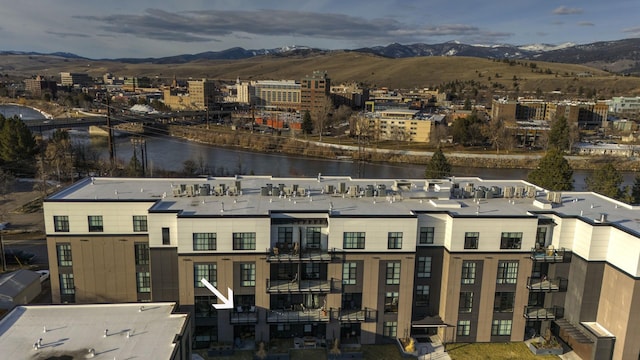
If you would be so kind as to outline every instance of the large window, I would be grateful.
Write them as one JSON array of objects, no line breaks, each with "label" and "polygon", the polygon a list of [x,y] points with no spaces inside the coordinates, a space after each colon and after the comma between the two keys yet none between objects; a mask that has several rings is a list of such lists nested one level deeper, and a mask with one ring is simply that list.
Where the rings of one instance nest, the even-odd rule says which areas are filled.
[{"label": "large window", "polygon": [[193,250],[196,251],[212,250],[216,250],[216,233],[193,233]]},{"label": "large window", "polygon": [[518,261],[501,261],[498,263],[497,284],[516,284],[517,280],[518,272],[518,265],[519,265]]},{"label": "large window", "polygon": [[170,228],[166,227],[163,227],[162,230],[162,244],[165,245],[170,245]]},{"label": "large window", "polygon": [[321,228],[319,227],[307,227],[306,230],[306,247],[309,248],[320,249],[321,245]]},{"label": "large window", "polygon": [[403,232],[389,232],[388,235],[388,249],[401,249],[402,247]]},{"label": "large window", "polygon": [[470,320],[459,320],[457,324],[457,336],[469,336],[470,334]]},{"label": "large window", "polygon": [[422,278],[431,278],[432,258],[428,256],[424,256],[422,257],[418,257],[417,270],[416,268],[417,277]]},{"label": "large window", "polygon": [[61,295],[73,295],[75,294],[75,290],[74,277],[72,273],[62,273],[59,275],[60,281],[60,289]]},{"label": "large window", "polygon": [[281,243],[291,244],[293,241],[293,228],[291,227],[279,227],[278,230],[278,242]]},{"label": "large window", "polygon": [[54,216],[54,231],[57,232],[69,232],[69,220],[68,216]]},{"label": "large window", "polygon": [[397,292],[386,292],[385,297],[385,307],[384,311],[387,312],[398,313],[399,293]]},{"label": "large window", "polygon": [[241,281],[241,286],[248,287],[255,286],[256,272],[256,268],[255,263],[244,263],[240,265]]},{"label": "large window", "polygon": [[472,311],[473,305],[473,292],[461,292],[460,295],[459,308],[459,312],[464,313],[469,313]]},{"label": "large window", "polygon": [[135,243],[134,245],[135,259],[135,264],[138,265],[149,265],[149,245],[146,243]]},{"label": "large window", "polygon": [[420,228],[419,239],[419,244],[433,244],[434,242],[434,227],[422,227]]},{"label": "large window", "polygon": [[348,263],[343,263],[343,284],[348,285],[355,285],[357,281],[357,263],[355,262],[346,262]]},{"label": "large window", "polygon": [[137,292],[142,293],[150,293],[151,291],[150,272],[137,272]]},{"label": "large window", "polygon": [[430,285],[417,285],[416,287],[415,304],[417,306],[429,306]]},{"label": "large window", "polygon": [[217,297],[213,296],[195,296],[194,304],[195,310],[195,315],[197,318],[214,317],[217,315],[217,310],[211,305],[217,303]]},{"label": "large window", "polygon": [[104,229],[103,224],[103,217],[98,215],[91,215],[89,216],[88,217],[88,224],[89,232],[103,232]]},{"label": "large window", "polygon": [[256,250],[256,232],[247,232],[245,233],[233,233],[233,250]]},{"label": "large window", "polygon": [[491,334],[493,336],[507,336],[511,335],[512,320],[493,320]]},{"label": "large window", "polygon": [[399,262],[388,262],[386,265],[386,284],[389,285],[396,285],[400,283],[400,269],[401,263]]},{"label": "large window", "polygon": [[144,232],[148,231],[147,222],[147,216],[145,215],[134,215],[133,218],[133,231],[136,232]]},{"label": "large window", "polygon": [[383,336],[389,338],[395,339],[397,336],[397,322],[393,321],[388,321],[390,322],[384,322],[383,325]]},{"label": "large window", "polygon": [[58,266],[63,267],[68,267],[72,266],[72,260],[71,245],[67,243],[62,243],[64,244],[57,244],[56,246],[58,262]]},{"label": "large window", "polygon": [[495,312],[513,312],[514,308],[515,292],[496,292],[495,296],[494,309]]},{"label": "large window", "polygon": [[343,237],[343,249],[365,249],[365,232],[344,232]]},{"label": "large window", "polygon": [[217,267],[215,263],[209,264],[196,263],[194,266],[194,286],[197,288],[201,288],[206,286],[201,282],[203,278],[213,285],[213,286],[217,286]]},{"label": "large window", "polygon": [[464,247],[466,249],[478,249],[479,236],[479,232],[466,232],[465,234]]},{"label": "large window", "polygon": [[500,249],[520,249],[522,242],[522,232],[503,232],[501,236],[501,240]]},{"label": "large window", "polygon": [[461,283],[464,284],[473,284],[475,283],[476,273],[476,263],[471,261],[463,261],[462,266],[462,270]]}]

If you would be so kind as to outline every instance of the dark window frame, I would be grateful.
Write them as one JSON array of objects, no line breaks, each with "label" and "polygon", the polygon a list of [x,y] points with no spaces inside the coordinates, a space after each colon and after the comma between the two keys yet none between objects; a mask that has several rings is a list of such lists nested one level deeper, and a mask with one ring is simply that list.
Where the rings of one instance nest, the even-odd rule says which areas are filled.
[{"label": "dark window frame", "polygon": [[402,249],[403,236],[403,232],[388,232],[388,249]]},{"label": "dark window frame", "polygon": [[233,250],[256,250],[256,232],[234,232],[232,236],[233,236]]},{"label": "dark window frame", "polygon": [[479,241],[479,232],[465,232],[464,247],[464,249],[478,249]]},{"label": "dark window frame", "polygon": [[420,230],[419,236],[419,240],[418,244],[420,245],[433,244],[434,242],[435,228],[433,227],[421,227]]},{"label": "dark window frame", "polygon": [[147,216],[145,215],[133,215],[132,219],[133,223],[133,231],[136,232],[146,232],[148,231],[148,227]]},{"label": "dark window frame", "polygon": [[366,232],[343,232],[343,249],[365,249],[366,236]]},{"label": "dark window frame", "polygon": [[522,244],[522,240],[523,232],[502,232],[501,236],[500,249],[521,249]]},{"label": "dark window frame", "polygon": [[55,215],[53,216],[54,222],[54,231],[57,232],[69,232],[70,230],[69,217],[65,215]]},{"label": "dark window frame", "polygon": [[104,231],[104,227],[103,216],[101,215],[88,215],[87,220],[88,218],[88,231],[91,232],[102,232]]},{"label": "dark window frame", "polygon": [[193,247],[193,251],[211,251],[217,249],[217,233],[192,233]]}]

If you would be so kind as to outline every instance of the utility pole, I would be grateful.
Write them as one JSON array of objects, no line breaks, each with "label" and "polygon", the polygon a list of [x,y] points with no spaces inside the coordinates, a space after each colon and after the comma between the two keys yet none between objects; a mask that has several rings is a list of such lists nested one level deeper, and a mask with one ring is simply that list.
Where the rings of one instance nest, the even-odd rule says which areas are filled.
[{"label": "utility pole", "polygon": [[115,165],[115,146],[113,136],[113,129],[111,123],[111,117],[110,102],[109,95],[108,92],[106,98],[107,110],[107,114],[106,123],[108,130],[108,138],[109,156],[112,169]]}]

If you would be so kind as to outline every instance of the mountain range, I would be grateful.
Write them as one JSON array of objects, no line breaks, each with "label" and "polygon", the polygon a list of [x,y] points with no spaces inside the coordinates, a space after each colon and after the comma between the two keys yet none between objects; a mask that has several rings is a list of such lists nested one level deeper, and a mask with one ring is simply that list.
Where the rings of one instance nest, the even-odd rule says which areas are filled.
[{"label": "mountain range", "polygon": [[[328,53],[336,51],[348,51],[366,53],[389,58],[400,58],[434,56],[458,56],[499,59],[523,59],[585,65],[603,70],[619,73],[640,75],[640,38],[633,38],[613,41],[605,41],[579,45],[568,43],[558,45],[542,44],[520,45],[491,45],[465,44],[454,41],[437,44],[426,44],[422,43],[406,44],[395,43],[385,46],[368,47],[350,50],[326,50],[301,46],[294,46],[271,49],[259,49],[249,50],[237,47],[219,51],[210,51],[194,54],[184,54],[166,57],[150,58],[134,58],[100,59],[135,64],[143,63],[160,64],[182,64],[200,60],[232,60],[245,59],[261,56],[281,57],[292,56],[305,56],[322,53]],[[5,54],[36,55],[49,55],[72,59],[86,59],[75,54],[60,52],[45,54],[30,52],[0,51],[0,55]]]}]

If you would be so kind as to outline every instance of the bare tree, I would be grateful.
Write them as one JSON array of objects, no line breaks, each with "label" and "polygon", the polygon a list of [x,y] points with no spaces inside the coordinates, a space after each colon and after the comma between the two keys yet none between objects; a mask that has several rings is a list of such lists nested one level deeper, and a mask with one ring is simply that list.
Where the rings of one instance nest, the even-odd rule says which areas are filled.
[{"label": "bare tree", "polygon": [[496,152],[499,154],[501,148],[504,148],[511,134],[505,125],[505,123],[502,118],[498,118],[492,120],[484,125],[482,128],[483,135],[486,136],[496,149]]},{"label": "bare tree", "polygon": [[334,109],[333,103],[330,97],[324,96],[316,101],[316,103],[311,113],[314,124],[314,128],[319,134],[319,141],[322,142],[322,136],[326,129],[332,125],[332,117]]}]

